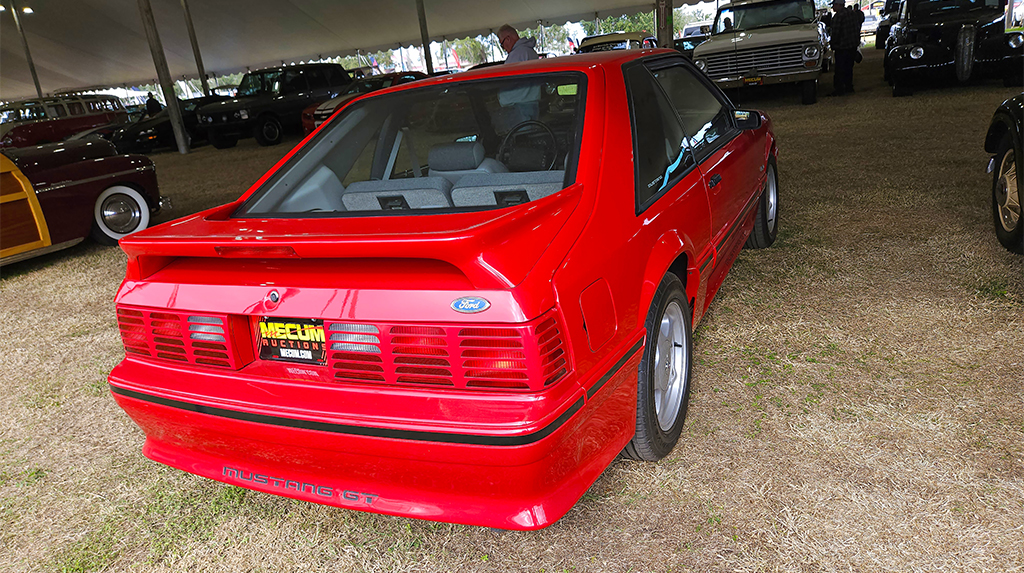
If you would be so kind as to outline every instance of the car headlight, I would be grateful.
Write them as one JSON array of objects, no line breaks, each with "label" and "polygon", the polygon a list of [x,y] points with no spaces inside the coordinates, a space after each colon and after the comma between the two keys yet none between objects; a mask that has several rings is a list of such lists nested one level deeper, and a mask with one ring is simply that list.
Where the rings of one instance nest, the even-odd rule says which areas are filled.
[{"label": "car headlight", "polygon": [[916,46],[911,49],[909,54],[911,58],[916,60],[922,58],[924,54],[924,48],[920,46]]},{"label": "car headlight", "polygon": [[1015,49],[1019,48],[1024,45],[1024,34],[1016,33],[1014,34],[1010,34],[1008,38],[1008,43],[1011,48]]},{"label": "car headlight", "polygon": [[706,61],[702,59],[698,59],[694,61],[694,63],[698,69],[702,71],[706,71]]},{"label": "car headlight", "polygon": [[247,120],[249,118],[249,114],[248,111],[243,109],[235,112],[233,113],[235,119]]},{"label": "car headlight", "polygon": [[809,45],[804,48],[803,53],[803,57],[806,59],[817,59],[820,54],[820,49],[815,45]]}]

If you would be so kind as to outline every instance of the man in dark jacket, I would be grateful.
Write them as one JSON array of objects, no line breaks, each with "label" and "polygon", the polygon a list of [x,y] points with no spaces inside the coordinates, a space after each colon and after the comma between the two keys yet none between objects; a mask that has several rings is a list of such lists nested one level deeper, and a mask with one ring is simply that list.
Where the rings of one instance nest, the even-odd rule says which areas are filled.
[{"label": "man in dark jacket", "polygon": [[834,91],[829,95],[838,96],[853,92],[853,70],[860,41],[860,25],[858,15],[852,10],[847,8],[843,0],[833,0],[832,6],[835,14],[832,19],[831,32],[831,46],[835,55]]},{"label": "man in dark jacket", "polygon": [[146,113],[147,116],[152,117],[161,111],[163,107],[150,91],[147,94],[147,99],[145,103]]}]

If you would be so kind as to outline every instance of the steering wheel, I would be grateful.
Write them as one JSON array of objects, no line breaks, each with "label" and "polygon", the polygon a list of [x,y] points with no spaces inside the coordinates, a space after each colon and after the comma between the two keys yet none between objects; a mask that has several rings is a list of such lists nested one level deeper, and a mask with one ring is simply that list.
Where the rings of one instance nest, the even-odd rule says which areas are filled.
[{"label": "steering wheel", "polygon": [[518,139],[518,133],[535,128],[545,136],[545,141],[550,143],[550,146],[545,145],[543,158],[548,157],[548,151],[550,148],[550,160],[547,166],[544,170],[552,170],[557,158],[557,140],[553,131],[543,122],[536,120],[528,120],[520,123],[515,126],[506,134],[498,148],[496,155],[497,159],[507,166]]},{"label": "steering wheel", "polygon": [[799,23],[804,23],[805,21],[802,17],[793,15],[791,15],[786,17],[781,20],[781,23],[785,23],[788,21],[786,20],[794,19]]}]

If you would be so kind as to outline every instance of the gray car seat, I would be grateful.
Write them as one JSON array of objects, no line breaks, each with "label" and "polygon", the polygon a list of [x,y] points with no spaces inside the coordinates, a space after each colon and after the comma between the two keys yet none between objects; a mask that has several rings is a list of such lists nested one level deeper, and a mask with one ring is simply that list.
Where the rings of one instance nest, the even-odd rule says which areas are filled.
[{"label": "gray car seat", "polygon": [[342,196],[342,202],[348,211],[369,211],[399,209],[423,209],[451,207],[450,197],[451,183],[443,177],[422,177],[418,178],[407,178],[382,181],[363,181],[351,183]]},{"label": "gray car seat", "polygon": [[429,170],[427,174],[431,177],[444,177],[453,185],[457,184],[462,177],[466,175],[486,173],[507,173],[508,169],[499,161],[485,157],[485,151],[483,145],[479,142],[456,142],[444,144],[435,145],[429,150],[428,157]]}]

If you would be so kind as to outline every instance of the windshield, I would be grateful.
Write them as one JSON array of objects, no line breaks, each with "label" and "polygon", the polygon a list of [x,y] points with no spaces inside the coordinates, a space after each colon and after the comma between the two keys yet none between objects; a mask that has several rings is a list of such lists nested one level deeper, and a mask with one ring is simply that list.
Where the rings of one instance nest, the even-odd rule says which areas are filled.
[{"label": "windshield", "polygon": [[768,2],[726,7],[719,10],[714,23],[713,34],[757,29],[767,27],[810,23],[814,17],[814,3],[809,0],[782,0],[774,2]]},{"label": "windshield", "polygon": [[47,117],[43,104],[34,103],[32,104],[26,104],[8,107],[0,109],[0,124],[18,121],[22,121],[40,119],[44,119]]},{"label": "windshield", "polygon": [[237,91],[237,97],[251,96],[269,94],[275,95],[283,93],[282,89],[289,88],[291,92],[303,89],[305,85],[298,70],[277,70],[264,72],[248,73],[242,78]]},{"label": "windshield", "polygon": [[267,216],[298,217],[400,215],[502,208],[529,202],[557,192],[573,182],[581,132],[586,77],[578,73],[561,73],[461,82],[417,88],[365,99],[348,106],[254,193],[236,213],[236,217]]},{"label": "windshield", "polygon": [[913,16],[932,16],[947,13],[962,12],[984,7],[995,8],[999,8],[1005,4],[1000,0],[913,0],[910,5],[910,10]]}]

